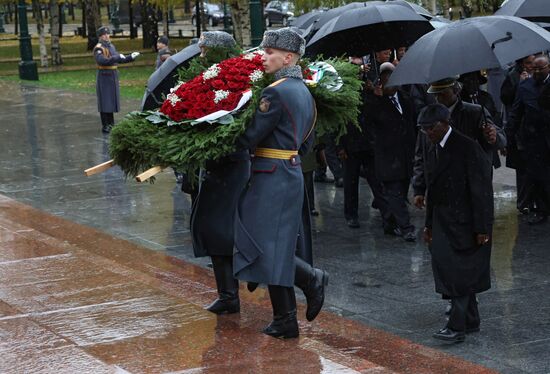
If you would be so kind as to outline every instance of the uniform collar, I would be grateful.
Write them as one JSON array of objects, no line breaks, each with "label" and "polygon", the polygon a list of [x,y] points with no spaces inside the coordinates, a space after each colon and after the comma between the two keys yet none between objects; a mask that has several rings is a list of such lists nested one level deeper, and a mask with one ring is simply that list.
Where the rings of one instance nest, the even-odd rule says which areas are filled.
[{"label": "uniform collar", "polygon": [[294,66],[285,67],[279,70],[275,73],[275,80],[279,80],[283,78],[292,78],[303,79],[302,70],[300,66],[298,65],[292,65]]}]

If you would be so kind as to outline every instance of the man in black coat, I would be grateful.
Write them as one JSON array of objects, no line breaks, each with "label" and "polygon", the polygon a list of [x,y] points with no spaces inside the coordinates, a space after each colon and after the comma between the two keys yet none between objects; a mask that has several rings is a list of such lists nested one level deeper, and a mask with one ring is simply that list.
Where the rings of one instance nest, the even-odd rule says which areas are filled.
[{"label": "man in black coat", "polygon": [[537,204],[536,210],[530,208],[528,222],[530,224],[537,224],[545,222],[550,212],[550,132],[547,113],[540,105],[540,98],[545,88],[550,85],[550,70],[549,61],[547,56],[536,57],[533,66],[533,76],[520,82],[509,120],[506,127],[506,131],[514,139],[524,158],[526,169],[526,184],[531,187],[532,200]]},{"label": "man in black coat", "polygon": [[[455,78],[447,78],[431,84],[428,92],[435,94],[438,103],[442,104],[448,108],[451,114],[451,118],[453,123],[453,129],[457,131],[478,143],[484,151],[489,162],[491,174],[495,155],[495,149],[503,149],[506,145],[506,136],[503,130],[499,127],[493,124],[492,118],[486,109],[483,113],[481,105],[468,103],[461,100],[459,95],[461,87]],[[418,135],[415,154],[413,183],[414,195],[414,203],[417,208],[423,208],[424,204],[427,179],[426,178],[424,165],[428,140],[424,134],[420,133]]]},{"label": "man in black coat", "polygon": [[407,197],[410,181],[412,175],[416,132],[415,128],[416,116],[412,100],[403,92],[396,87],[389,87],[385,86],[395,67],[390,62],[380,65],[380,86],[375,90],[375,94],[366,112],[367,128],[372,128],[375,140],[374,144],[376,177],[382,184],[382,192],[387,204],[381,211],[383,219],[385,233],[402,236],[405,241],[414,242],[416,238],[414,226],[410,222],[410,218],[407,205]]},{"label": "man in black coat", "polygon": [[464,341],[466,333],[479,331],[480,321],[476,298],[476,294],[490,288],[490,263],[491,245],[490,240],[493,216],[493,196],[490,164],[479,144],[454,129],[449,111],[443,104],[433,104],[426,107],[419,115],[418,124],[426,135],[430,143],[425,166],[428,181],[426,200],[426,218],[424,232],[424,240],[428,243],[432,258],[432,263],[436,292],[451,299],[451,309],[447,325],[432,336],[435,338],[448,341]]}]

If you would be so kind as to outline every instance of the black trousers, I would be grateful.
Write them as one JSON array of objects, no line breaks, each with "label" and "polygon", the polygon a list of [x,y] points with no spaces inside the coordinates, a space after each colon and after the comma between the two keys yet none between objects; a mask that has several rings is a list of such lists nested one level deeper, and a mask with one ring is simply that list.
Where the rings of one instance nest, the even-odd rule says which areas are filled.
[{"label": "black trousers", "polygon": [[[324,151],[325,155],[326,162],[335,179],[336,180],[343,177],[343,173],[342,166],[340,159],[338,158],[336,145],[334,140],[331,136],[323,137],[322,141],[325,145]],[[326,174],[326,166],[322,165],[316,171],[317,175],[322,175]]]},{"label": "black trousers", "polygon": [[315,209],[315,201],[314,184],[313,171],[303,172],[304,183],[310,209],[311,210]]},{"label": "black trousers", "polygon": [[389,228],[397,226],[404,233],[406,233],[414,230],[414,226],[410,222],[410,217],[407,205],[407,197],[410,181],[408,179],[401,180],[382,183],[383,189],[383,194],[387,202],[387,210],[382,212],[385,227]]},{"label": "black trousers", "polygon": [[100,116],[103,128],[110,127],[114,125],[114,113],[100,112]]},{"label": "black trousers", "polygon": [[465,331],[466,329],[477,328],[480,324],[480,319],[477,302],[475,293],[466,296],[454,297],[451,298],[451,309],[447,326],[449,328],[456,331]]},{"label": "black trousers", "polygon": [[533,209],[533,198],[532,193],[533,188],[532,183],[528,180],[525,168],[516,168],[516,175],[517,197],[517,209],[522,210],[526,208]]},{"label": "black trousers", "polygon": [[535,179],[528,176],[525,180],[528,189],[530,208],[535,206],[535,210],[539,212],[544,215],[550,215],[550,180]]},{"label": "black trousers", "polygon": [[376,176],[375,172],[374,157],[367,152],[356,152],[348,154],[348,158],[343,162],[344,194],[344,214],[346,220],[354,219],[358,218],[359,183],[360,171],[362,166],[366,174],[365,176],[373,194],[373,206],[382,211],[387,210],[387,202],[382,192],[382,186]]}]

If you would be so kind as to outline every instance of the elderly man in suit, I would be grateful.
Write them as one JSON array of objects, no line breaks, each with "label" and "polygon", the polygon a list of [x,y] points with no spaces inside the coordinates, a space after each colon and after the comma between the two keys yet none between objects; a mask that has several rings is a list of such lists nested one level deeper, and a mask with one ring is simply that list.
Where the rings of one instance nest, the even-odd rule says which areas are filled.
[{"label": "elderly man in suit", "polygon": [[451,299],[451,309],[449,319],[445,327],[433,335],[434,338],[453,342],[464,341],[466,333],[479,331],[480,321],[476,298],[476,294],[490,288],[490,264],[493,205],[492,185],[489,160],[478,143],[463,135],[453,128],[448,108],[440,104],[433,104],[426,107],[419,115],[418,124],[426,135],[430,142],[426,164],[427,181],[426,216],[424,232],[424,240],[428,243],[432,258],[432,266],[436,291]]},{"label": "elderly man in suit", "polygon": [[[234,271],[237,278],[248,282],[267,284],[273,309],[273,321],[262,331],[267,335],[283,338],[296,338],[299,334],[296,312],[296,303],[293,285],[301,280],[309,282],[315,291],[316,309],[306,315],[310,321],[319,311],[324,299],[324,286],[328,280],[325,273],[311,268],[295,257],[302,218],[304,187],[300,156],[306,154],[313,144],[313,131],[316,115],[315,103],[303,80],[301,67],[296,64],[305,51],[305,40],[294,31],[288,28],[265,32],[261,46],[264,50],[263,63],[267,74],[274,74],[276,81],[263,91],[254,119],[238,142],[241,147],[253,150],[254,156],[252,161],[250,181],[238,205],[235,229]],[[308,297],[308,310],[311,301]]]}]

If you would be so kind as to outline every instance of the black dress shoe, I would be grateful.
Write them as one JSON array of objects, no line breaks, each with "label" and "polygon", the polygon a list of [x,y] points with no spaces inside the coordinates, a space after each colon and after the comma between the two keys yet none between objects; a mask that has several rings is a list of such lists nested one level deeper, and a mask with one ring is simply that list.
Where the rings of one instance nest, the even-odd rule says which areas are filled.
[{"label": "black dress shoe", "polygon": [[247,288],[249,292],[254,292],[257,288],[259,284],[255,282],[247,282]]},{"label": "black dress shoe", "polygon": [[319,212],[315,209],[311,209],[310,211],[310,215],[313,216],[319,216]]},{"label": "black dress shoe", "polygon": [[406,242],[416,242],[416,235],[414,231],[409,231],[411,232],[404,233],[402,237]]},{"label": "black dress shoe", "polygon": [[299,331],[297,319],[296,314],[296,310],[294,310],[283,316],[275,316],[272,322],[266,327],[261,331],[265,334],[273,337],[285,339],[290,338],[297,338],[299,335]]},{"label": "black dress shoe", "polygon": [[240,312],[240,301],[238,297],[237,298],[227,299],[218,298],[211,304],[205,309],[218,315],[223,314],[231,314]]},{"label": "black dress shoe", "polygon": [[452,342],[461,342],[465,340],[465,333],[463,332],[455,331],[447,327],[446,327],[433,334],[432,336],[437,339]]},{"label": "black dress shoe", "polygon": [[353,228],[359,228],[360,226],[358,219],[349,219],[351,220],[347,220],[347,223],[348,227]]},{"label": "black dress shoe", "polygon": [[315,319],[321,310],[324,303],[325,295],[325,288],[328,284],[328,272],[318,269],[314,269],[315,275],[314,279],[310,283],[307,288],[303,290],[304,294],[306,298],[307,305],[306,314],[306,319],[311,322]]},{"label": "black dress shoe", "polygon": [[105,125],[107,126],[102,126],[102,132],[105,134],[109,134],[112,128],[112,125]]},{"label": "black dress shoe", "polygon": [[539,212],[534,212],[529,214],[528,220],[527,220],[529,225],[536,225],[541,224],[547,221],[548,217],[548,216]]},{"label": "black dress shoe", "polygon": [[396,227],[388,227],[384,228],[384,234],[389,235],[400,237],[403,235],[400,229]]}]

